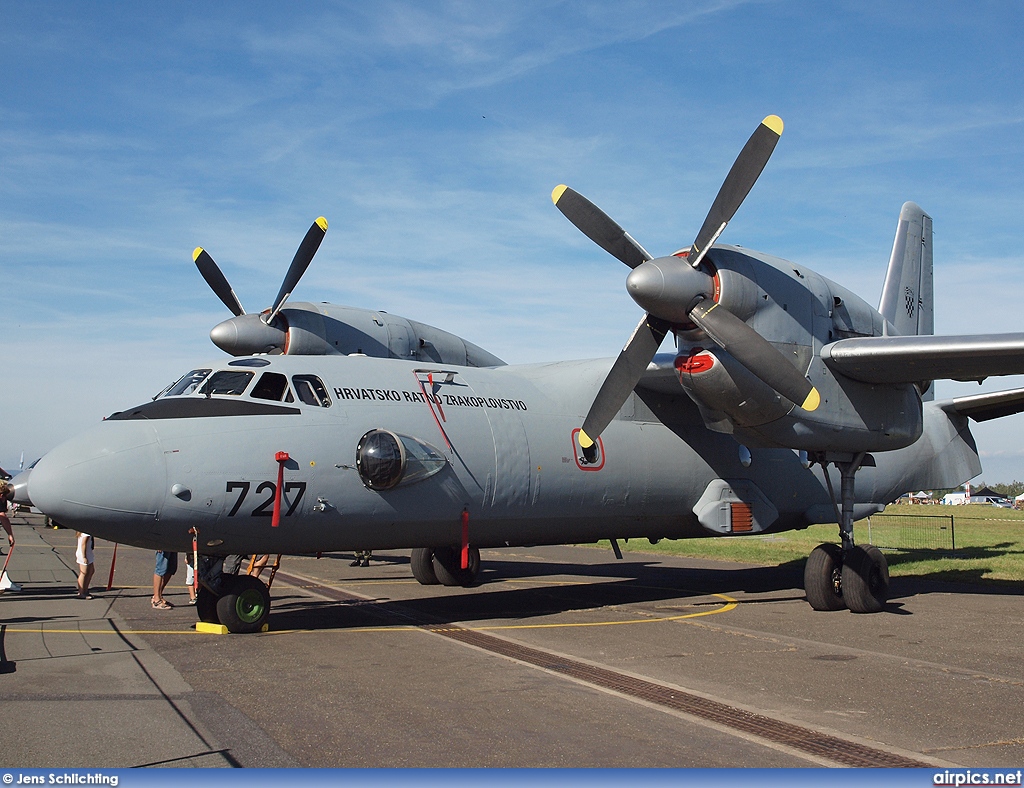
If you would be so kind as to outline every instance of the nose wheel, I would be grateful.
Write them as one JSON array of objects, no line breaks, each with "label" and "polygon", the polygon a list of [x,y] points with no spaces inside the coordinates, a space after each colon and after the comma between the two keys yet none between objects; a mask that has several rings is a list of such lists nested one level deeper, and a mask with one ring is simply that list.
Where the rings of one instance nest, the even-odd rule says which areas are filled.
[{"label": "nose wheel", "polygon": [[200,622],[223,624],[231,633],[244,634],[260,632],[266,627],[271,606],[271,600],[268,586],[259,578],[249,575],[236,575],[221,572],[223,558],[202,556],[200,575],[200,587],[197,594],[196,609]]}]

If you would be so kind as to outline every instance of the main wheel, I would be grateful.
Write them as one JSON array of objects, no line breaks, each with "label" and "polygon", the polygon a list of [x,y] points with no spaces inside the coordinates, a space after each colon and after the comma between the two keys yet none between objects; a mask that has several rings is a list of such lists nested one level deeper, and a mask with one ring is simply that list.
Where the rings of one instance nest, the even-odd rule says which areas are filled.
[{"label": "main wheel", "polygon": [[812,608],[819,611],[834,611],[844,609],[846,605],[843,582],[843,551],[838,545],[825,543],[818,546],[811,552],[805,566],[804,578],[805,594]]},{"label": "main wheel", "polygon": [[442,547],[433,549],[433,569],[437,579],[442,585],[469,587],[477,581],[480,569],[480,554],[478,548],[470,546],[468,550],[468,569],[461,569],[461,548]]},{"label": "main wheel", "polygon": [[880,612],[886,604],[889,588],[889,575],[886,561],[880,550],[872,544],[866,547],[858,546],[847,551],[842,570],[842,584],[843,594],[850,611],[857,613],[871,613]]},{"label": "main wheel", "polygon": [[228,584],[227,591],[217,601],[216,610],[221,623],[227,627],[230,633],[252,633],[261,631],[269,616],[271,601],[268,588],[260,579],[247,575],[234,577]]},{"label": "main wheel", "polygon": [[221,624],[217,611],[217,603],[219,598],[211,591],[206,586],[200,585],[197,595],[196,602],[196,610],[198,615],[199,621],[208,623]]},{"label": "main wheel", "polygon": [[415,579],[422,585],[437,585],[439,581],[434,569],[433,562],[433,549],[429,548],[414,548],[411,553],[410,560],[412,573]]}]

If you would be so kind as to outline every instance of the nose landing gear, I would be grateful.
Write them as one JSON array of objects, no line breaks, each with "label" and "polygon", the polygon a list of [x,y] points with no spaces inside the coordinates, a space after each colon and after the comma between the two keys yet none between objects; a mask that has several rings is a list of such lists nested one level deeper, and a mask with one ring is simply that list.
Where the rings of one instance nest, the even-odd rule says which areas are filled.
[{"label": "nose landing gear", "polygon": [[198,570],[200,585],[195,606],[200,622],[223,624],[230,633],[247,634],[263,631],[266,626],[271,606],[271,601],[268,585],[253,575],[235,575],[223,571],[223,557],[201,555]]}]

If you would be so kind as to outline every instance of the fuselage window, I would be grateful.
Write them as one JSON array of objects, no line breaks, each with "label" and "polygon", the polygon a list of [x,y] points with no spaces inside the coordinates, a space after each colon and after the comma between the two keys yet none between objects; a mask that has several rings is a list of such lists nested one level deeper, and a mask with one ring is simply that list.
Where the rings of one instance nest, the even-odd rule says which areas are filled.
[{"label": "fuselage window", "polygon": [[175,396],[192,394],[210,373],[211,369],[198,369],[189,372],[166,390],[164,396]]},{"label": "fuselage window", "polygon": [[332,403],[323,382],[317,377],[312,375],[293,375],[292,382],[299,399],[307,405],[322,407],[330,407]]},{"label": "fuselage window", "polygon": [[198,393],[208,396],[213,395],[223,395],[240,396],[254,376],[254,372],[230,371],[218,371],[211,376],[202,387]]},{"label": "fuselage window", "polygon": [[281,374],[270,372],[265,372],[254,386],[250,394],[254,398],[278,401],[293,402],[294,398],[289,388],[286,376]]}]

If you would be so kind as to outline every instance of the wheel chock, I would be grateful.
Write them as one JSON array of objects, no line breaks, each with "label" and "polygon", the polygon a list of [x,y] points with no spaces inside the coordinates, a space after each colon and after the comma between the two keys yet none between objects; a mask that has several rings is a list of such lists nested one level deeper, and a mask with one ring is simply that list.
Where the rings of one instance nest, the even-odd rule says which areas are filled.
[{"label": "wheel chock", "polygon": [[[196,623],[196,632],[210,634],[228,634],[229,630],[225,625],[200,621]],[[269,624],[264,623],[260,631],[265,633],[269,631]]]}]

